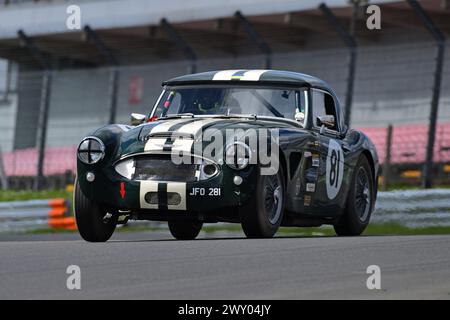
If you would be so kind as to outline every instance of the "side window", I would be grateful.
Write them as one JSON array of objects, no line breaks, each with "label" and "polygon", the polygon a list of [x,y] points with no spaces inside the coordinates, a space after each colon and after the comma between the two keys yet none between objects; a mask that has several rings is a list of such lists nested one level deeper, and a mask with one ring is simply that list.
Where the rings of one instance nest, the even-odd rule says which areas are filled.
[{"label": "side window", "polygon": [[325,115],[333,115],[335,119],[335,126],[331,129],[338,131],[337,124],[337,120],[335,110],[335,105],[333,97],[329,94],[322,91],[316,90],[312,90],[312,98],[313,120],[313,125],[317,127],[317,117]]},{"label": "side window", "polygon": [[317,117],[319,116],[326,115],[325,105],[324,94],[322,91],[312,90],[312,106],[313,112],[312,114],[313,126],[317,127]]}]

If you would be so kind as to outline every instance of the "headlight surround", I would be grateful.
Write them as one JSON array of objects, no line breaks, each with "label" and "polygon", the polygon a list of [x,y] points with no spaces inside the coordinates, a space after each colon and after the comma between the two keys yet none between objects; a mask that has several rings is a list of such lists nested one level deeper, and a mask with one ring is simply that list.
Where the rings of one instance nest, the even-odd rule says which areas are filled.
[{"label": "headlight surround", "polygon": [[252,156],[252,152],[249,146],[242,142],[238,141],[231,143],[226,146],[225,159],[226,164],[230,167],[237,170],[241,170],[247,167],[250,162]]},{"label": "headlight surround", "polygon": [[213,163],[208,161],[202,160],[202,161],[199,165],[199,175],[198,179],[199,181],[206,180],[217,175],[219,171],[219,169],[217,165]]},{"label": "headlight surround", "polygon": [[86,164],[94,164],[102,160],[105,155],[105,147],[103,142],[97,137],[90,136],[84,138],[81,142],[78,147],[77,152],[78,159],[82,162]]},{"label": "headlight surround", "polygon": [[129,158],[119,162],[115,166],[115,171],[122,176],[126,178],[131,180],[133,177],[135,173],[136,168],[135,165],[135,161],[133,158]]}]

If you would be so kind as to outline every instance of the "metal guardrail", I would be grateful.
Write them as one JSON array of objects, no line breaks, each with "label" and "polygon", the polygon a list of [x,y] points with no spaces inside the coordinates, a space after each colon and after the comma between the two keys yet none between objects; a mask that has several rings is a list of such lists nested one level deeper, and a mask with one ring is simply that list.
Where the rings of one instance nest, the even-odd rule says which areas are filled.
[{"label": "metal guardrail", "polygon": [[[42,2],[44,1],[36,0],[0,0],[0,5],[5,5],[3,6],[12,5],[10,6],[14,5],[28,3],[38,2]],[[48,0],[47,2],[49,2]]]},{"label": "metal guardrail", "polygon": [[[399,191],[379,192],[375,211],[372,216],[371,223],[379,224],[382,223],[396,223],[408,227],[418,228],[423,227],[450,226],[450,189],[429,189],[427,190],[411,190]],[[4,202],[0,202],[0,232],[12,232],[45,228],[76,229],[74,217],[69,216],[70,210],[70,204],[64,199],[51,199],[49,200],[37,200]],[[130,221],[129,226],[138,225],[149,225],[164,228],[166,224],[145,222]]]},{"label": "metal guardrail", "polygon": [[75,229],[76,227],[74,218],[69,216],[70,206],[68,202],[64,199],[51,199],[49,200],[34,200],[22,201],[0,202],[0,232],[4,232],[23,231],[27,230],[52,227],[50,228]]},{"label": "metal guardrail", "polygon": [[430,189],[426,190],[404,190],[384,192],[379,192],[375,211],[372,216],[371,223],[396,223],[408,227],[425,227],[450,226],[450,189]]}]

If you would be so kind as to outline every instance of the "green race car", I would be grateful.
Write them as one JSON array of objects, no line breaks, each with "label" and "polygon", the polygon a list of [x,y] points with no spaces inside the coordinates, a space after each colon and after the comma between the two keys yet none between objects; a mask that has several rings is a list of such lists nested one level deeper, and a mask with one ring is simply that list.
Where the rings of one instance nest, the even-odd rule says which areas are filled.
[{"label": "green race car", "polygon": [[271,70],[225,70],[186,75],[163,82],[163,91],[148,115],[132,114],[131,125],[107,125],[92,132],[80,142],[77,152],[77,176],[74,195],[75,214],[79,232],[85,240],[93,242],[108,241],[117,226],[131,220],[168,221],[170,231],[176,239],[194,239],[199,233],[204,223],[228,222],[241,224],[245,234],[251,238],[272,237],[280,226],[306,227],[332,224],[338,235],[360,235],[367,226],[376,201],[379,163],[374,145],[362,132],[349,129],[344,122],[341,107],[333,90],[323,80],[300,73]]}]

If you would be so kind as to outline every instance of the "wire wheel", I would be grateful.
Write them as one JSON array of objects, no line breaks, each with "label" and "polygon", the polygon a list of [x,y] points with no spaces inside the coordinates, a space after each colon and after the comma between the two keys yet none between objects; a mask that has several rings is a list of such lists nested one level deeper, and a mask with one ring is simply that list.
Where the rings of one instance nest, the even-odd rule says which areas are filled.
[{"label": "wire wheel", "polygon": [[369,216],[371,205],[371,192],[370,188],[371,188],[369,180],[368,174],[364,168],[365,167],[360,167],[358,171],[356,179],[355,202],[356,210],[357,208],[359,218],[361,222],[365,222]]},{"label": "wire wheel", "polygon": [[281,168],[275,175],[268,176],[259,174],[257,180],[255,194],[244,206],[239,209],[242,227],[247,237],[252,238],[269,238],[274,236],[282,222],[284,210],[284,194],[285,190],[284,183],[284,174]]},{"label": "wire wheel", "polygon": [[265,207],[269,222],[274,225],[277,224],[281,214],[282,207],[283,191],[281,185],[280,176],[276,175],[266,177],[266,184],[264,190]]}]

